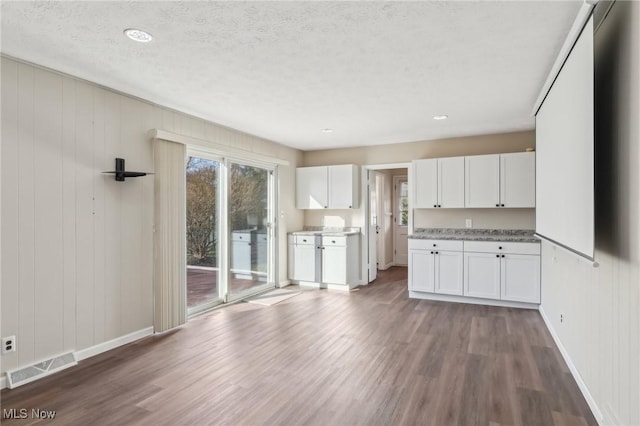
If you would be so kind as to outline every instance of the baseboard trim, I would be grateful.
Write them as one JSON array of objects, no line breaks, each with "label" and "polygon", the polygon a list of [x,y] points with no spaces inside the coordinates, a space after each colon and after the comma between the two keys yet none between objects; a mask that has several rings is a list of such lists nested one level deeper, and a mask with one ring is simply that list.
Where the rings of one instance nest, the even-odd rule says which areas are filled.
[{"label": "baseboard trim", "polygon": [[507,307],[538,310],[539,308],[538,304],[488,299],[476,298],[465,296],[448,295],[432,293],[409,291],[409,297],[411,298],[459,303],[476,304],[503,307]]},{"label": "baseboard trim", "polygon": [[378,269],[382,270],[386,270],[395,265],[393,262],[390,262],[384,265],[380,268]]},{"label": "baseboard trim", "polygon": [[93,346],[79,351],[75,351],[76,359],[79,361],[92,357],[99,354],[124,345],[148,336],[153,334],[154,330],[153,327],[148,327],[111,340]]},{"label": "baseboard trim", "polygon": [[279,289],[280,288],[286,287],[292,284],[290,280],[284,280],[286,281],[281,281],[278,285]]},{"label": "baseboard trim", "polygon": [[554,341],[558,348],[572,375],[589,406],[595,418],[599,425],[603,425],[603,415],[593,397],[590,393],[579,372],[561,341],[551,322],[544,311],[542,305],[540,305],[539,310],[541,316]]}]

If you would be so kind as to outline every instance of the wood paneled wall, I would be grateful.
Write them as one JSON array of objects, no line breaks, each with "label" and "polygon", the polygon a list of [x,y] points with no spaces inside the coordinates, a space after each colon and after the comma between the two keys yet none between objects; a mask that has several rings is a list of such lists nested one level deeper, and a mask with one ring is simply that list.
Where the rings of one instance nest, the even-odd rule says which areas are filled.
[{"label": "wood paneled wall", "polygon": [[17,352],[2,356],[2,372],[32,363],[62,352],[84,349],[153,325],[153,177],[145,177],[119,182],[101,172],[114,169],[114,157],[125,157],[127,170],[153,171],[153,147],[146,132],[158,128],[286,160],[291,164],[280,168],[278,187],[280,193],[279,266],[281,280],[286,280],[286,232],[302,227],[302,214],[296,210],[293,197],[295,168],[302,158],[299,151],[133,98],[72,77],[2,57],[2,161],[1,165],[2,215],[2,336],[17,335]]},{"label": "wood paneled wall", "polygon": [[595,35],[596,101],[596,245],[595,258],[599,266],[595,267],[572,254],[545,242],[542,246],[542,310],[576,369],[602,416],[602,425],[640,425],[640,139],[640,3],[617,1]]}]

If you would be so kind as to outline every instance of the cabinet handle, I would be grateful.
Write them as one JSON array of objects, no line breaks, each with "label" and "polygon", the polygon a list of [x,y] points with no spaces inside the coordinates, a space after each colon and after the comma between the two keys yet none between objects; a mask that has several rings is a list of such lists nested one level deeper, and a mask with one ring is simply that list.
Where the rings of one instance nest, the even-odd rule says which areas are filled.
[{"label": "cabinet handle", "polygon": [[500,249],[498,250],[502,250],[502,246],[497,247]]},{"label": "cabinet handle", "polygon": [[349,205],[349,208],[352,208],[352,205]]},{"label": "cabinet handle", "polygon": [[307,242],[307,240],[305,239],[303,239],[303,242]]},{"label": "cabinet handle", "polygon": [[440,253],[436,251],[435,254],[439,254]]},{"label": "cabinet handle", "polygon": [[505,205],[503,204],[501,204],[501,207],[505,207]]},{"label": "cabinet handle", "polygon": [[495,204],[496,207],[500,207],[500,204]]},{"label": "cabinet handle", "polygon": [[434,254],[434,252],[432,251],[429,253]]},{"label": "cabinet handle", "polygon": [[500,256],[503,258],[506,256],[504,254]]},{"label": "cabinet handle", "polygon": [[498,258],[501,256],[498,254],[496,254],[496,257]]},{"label": "cabinet handle", "polygon": [[439,206],[435,205],[432,207],[436,208]]},{"label": "cabinet handle", "polygon": [[439,205],[437,206],[440,208],[443,206]]},{"label": "cabinet handle", "polygon": [[436,247],[436,244],[434,242],[433,247]]},{"label": "cabinet handle", "polygon": [[334,240],[330,241],[335,244],[337,242]]}]

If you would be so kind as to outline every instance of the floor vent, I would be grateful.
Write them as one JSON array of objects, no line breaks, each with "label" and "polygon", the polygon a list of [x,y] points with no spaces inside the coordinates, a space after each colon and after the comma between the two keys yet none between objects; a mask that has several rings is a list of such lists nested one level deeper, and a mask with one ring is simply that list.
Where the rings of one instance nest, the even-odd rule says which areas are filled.
[{"label": "floor vent", "polygon": [[74,352],[69,352],[35,364],[16,370],[7,372],[8,388],[11,389],[36,380],[77,364]]}]

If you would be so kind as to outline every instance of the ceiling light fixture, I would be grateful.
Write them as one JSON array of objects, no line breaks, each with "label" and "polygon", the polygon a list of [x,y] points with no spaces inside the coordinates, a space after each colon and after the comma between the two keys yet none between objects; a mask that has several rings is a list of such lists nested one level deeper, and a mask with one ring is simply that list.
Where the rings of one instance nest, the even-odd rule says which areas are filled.
[{"label": "ceiling light fixture", "polygon": [[328,128],[321,129],[321,132],[324,133],[332,133],[333,131],[333,129],[329,128]]},{"label": "ceiling light fixture", "polygon": [[448,115],[436,115],[432,117],[434,118],[432,119],[437,120],[444,120],[448,118]]},{"label": "ceiling light fixture", "polygon": [[124,34],[129,38],[134,41],[143,43],[147,43],[152,41],[153,37],[152,35],[142,30],[133,28],[128,29],[124,30]]}]

